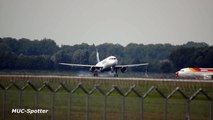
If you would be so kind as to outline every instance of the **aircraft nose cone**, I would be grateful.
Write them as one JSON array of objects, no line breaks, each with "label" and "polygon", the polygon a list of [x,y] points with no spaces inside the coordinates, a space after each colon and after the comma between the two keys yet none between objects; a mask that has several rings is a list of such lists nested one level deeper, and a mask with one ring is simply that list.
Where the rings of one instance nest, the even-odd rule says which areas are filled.
[{"label": "aircraft nose cone", "polygon": [[176,79],[178,77],[179,73],[180,72],[176,72]]},{"label": "aircraft nose cone", "polygon": [[118,60],[115,60],[115,64],[119,63],[118,62]]}]

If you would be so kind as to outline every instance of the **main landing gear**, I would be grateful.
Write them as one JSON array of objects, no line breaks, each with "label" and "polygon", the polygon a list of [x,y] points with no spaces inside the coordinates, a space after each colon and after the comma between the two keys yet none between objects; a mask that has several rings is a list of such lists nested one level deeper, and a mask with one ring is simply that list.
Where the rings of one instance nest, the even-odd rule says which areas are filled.
[{"label": "main landing gear", "polygon": [[114,77],[118,77],[117,69],[114,69],[114,71],[111,71],[114,73]]},{"label": "main landing gear", "polygon": [[94,72],[93,75],[94,77],[98,77],[98,73],[96,72]]},{"label": "main landing gear", "polygon": [[115,72],[114,77],[118,77],[118,74],[116,73]]}]

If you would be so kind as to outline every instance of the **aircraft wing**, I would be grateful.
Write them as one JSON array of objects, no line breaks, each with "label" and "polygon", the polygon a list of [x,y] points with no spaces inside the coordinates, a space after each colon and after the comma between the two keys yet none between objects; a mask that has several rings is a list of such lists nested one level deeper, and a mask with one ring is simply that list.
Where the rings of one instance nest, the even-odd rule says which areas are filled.
[{"label": "aircraft wing", "polygon": [[123,65],[117,65],[114,67],[118,68],[127,67],[131,67],[144,66],[148,65],[150,63],[143,63],[141,64],[135,64]]},{"label": "aircraft wing", "polygon": [[80,64],[74,64],[64,63],[60,63],[58,64],[63,65],[75,67],[92,67],[96,65],[92,65]]},{"label": "aircraft wing", "polygon": [[59,63],[60,65],[64,65],[74,67],[83,67],[92,68],[90,67],[98,68],[102,68],[102,66],[91,65],[83,64],[75,64],[63,63]]}]

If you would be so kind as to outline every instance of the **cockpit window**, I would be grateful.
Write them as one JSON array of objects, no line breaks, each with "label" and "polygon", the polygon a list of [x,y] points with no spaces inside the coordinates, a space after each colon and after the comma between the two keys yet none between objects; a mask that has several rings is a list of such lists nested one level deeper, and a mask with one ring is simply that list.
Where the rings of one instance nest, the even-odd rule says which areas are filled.
[{"label": "cockpit window", "polygon": [[116,58],[109,58],[109,60],[116,60]]}]

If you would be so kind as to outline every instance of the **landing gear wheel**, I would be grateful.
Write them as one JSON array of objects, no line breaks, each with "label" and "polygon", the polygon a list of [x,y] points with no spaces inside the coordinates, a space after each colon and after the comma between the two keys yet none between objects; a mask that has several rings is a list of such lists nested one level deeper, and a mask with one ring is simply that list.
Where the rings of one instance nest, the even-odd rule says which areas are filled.
[{"label": "landing gear wheel", "polygon": [[114,76],[114,77],[118,77],[117,69],[113,69],[115,70],[114,73],[115,71]]},{"label": "landing gear wheel", "polygon": [[97,77],[98,75],[98,73],[96,72],[92,74],[94,75],[92,76]]},{"label": "landing gear wheel", "polygon": [[115,72],[114,77],[118,77],[118,74],[116,73]]}]

